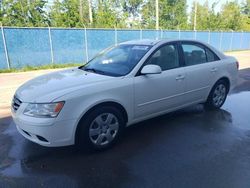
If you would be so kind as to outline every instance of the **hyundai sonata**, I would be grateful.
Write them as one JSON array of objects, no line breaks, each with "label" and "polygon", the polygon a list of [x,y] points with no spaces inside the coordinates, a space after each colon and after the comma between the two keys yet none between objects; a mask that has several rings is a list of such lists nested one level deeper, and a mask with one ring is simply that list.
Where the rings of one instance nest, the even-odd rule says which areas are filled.
[{"label": "hyundai sonata", "polygon": [[202,103],[208,108],[216,109],[222,106],[230,89],[235,85],[237,79],[238,63],[236,59],[225,55],[208,44],[191,40],[141,40],[122,43],[104,50],[83,66],[42,75],[27,82],[17,89],[12,102],[12,115],[18,131],[27,139],[44,146],[63,146],[75,144],[82,144],[87,145],[93,149],[105,149],[115,143],[119,138],[124,128],[138,122],[192,105]]}]

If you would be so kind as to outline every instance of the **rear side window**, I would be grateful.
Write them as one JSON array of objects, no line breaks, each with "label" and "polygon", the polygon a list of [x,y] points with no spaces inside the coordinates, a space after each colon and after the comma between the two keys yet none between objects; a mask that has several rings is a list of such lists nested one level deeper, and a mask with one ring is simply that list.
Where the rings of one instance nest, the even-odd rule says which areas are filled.
[{"label": "rear side window", "polygon": [[187,66],[201,64],[207,62],[206,54],[205,49],[197,45],[189,44],[182,44],[182,48],[183,48],[185,62]]},{"label": "rear side window", "polygon": [[206,48],[207,62],[218,61],[219,59],[210,49]]}]

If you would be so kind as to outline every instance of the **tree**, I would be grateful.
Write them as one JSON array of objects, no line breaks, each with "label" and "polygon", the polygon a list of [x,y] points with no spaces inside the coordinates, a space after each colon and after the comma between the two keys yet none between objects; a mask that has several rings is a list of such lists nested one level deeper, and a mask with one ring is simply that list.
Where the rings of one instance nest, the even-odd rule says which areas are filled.
[{"label": "tree", "polygon": [[155,28],[156,17],[155,13],[154,9],[155,11],[155,1],[153,0],[148,0],[142,7],[142,28],[146,28],[153,29]]},{"label": "tree", "polygon": [[245,30],[250,31],[250,0],[246,0],[246,2],[242,4],[241,13],[242,11],[242,23],[243,21],[242,25],[242,29]]},{"label": "tree", "polygon": [[187,21],[186,4],[186,0],[160,0],[159,3],[159,17],[160,27],[162,27],[166,29],[185,29],[187,26]]},{"label": "tree", "polygon": [[222,8],[221,16],[222,18],[222,23],[221,28],[227,30],[231,29],[232,30],[238,30],[242,29],[242,19],[240,6],[236,3],[238,2],[227,2]]},{"label": "tree", "polygon": [[[161,28],[168,29],[186,29],[187,27],[187,16],[186,9],[187,5],[186,4],[186,0],[159,0],[159,24]],[[144,6],[143,7],[142,13],[143,17],[142,20],[146,27],[148,26],[152,28],[153,28],[153,22],[155,22],[155,14],[153,10],[155,10],[155,7],[154,0],[148,0]]]},{"label": "tree", "polygon": [[2,25],[13,26],[18,26],[22,27],[27,26],[32,26],[36,27],[41,26],[45,26],[48,21],[48,16],[46,11],[45,10],[45,6],[47,2],[48,1],[42,0],[36,1],[18,0],[20,1],[12,0],[6,0],[2,2],[1,10],[1,16],[0,21],[4,24]]},{"label": "tree", "polygon": [[[51,25],[55,27],[83,27],[83,24],[86,25],[89,23],[88,7],[88,3],[87,0],[56,0],[51,8],[50,15]],[[80,9],[80,6],[82,2],[82,9]]]},{"label": "tree", "polygon": [[243,2],[242,9],[242,13],[246,15],[250,16],[250,0],[246,0],[244,4]]},{"label": "tree", "polygon": [[[53,5],[49,7],[48,4],[48,0],[0,0],[0,21],[6,26],[34,27],[47,26],[47,24],[56,27],[83,27],[84,24],[88,27],[115,28],[113,27],[122,28],[126,27],[131,28],[147,28],[154,29],[156,21],[155,4],[155,0],[53,0]],[[250,0],[246,0],[240,5],[235,1],[226,2],[222,7],[221,11],[217,12],[215,9],[216,3],[214,3],[210,6],[208,0],[206,0],[204,4],[197,3],[197,22],[196,29],[199,30],[245,30],[250,31]],[[193,29],[194,21],[194,5],[193,3],[192,11],[189,16],[186,14],[187,4],[186,0],[159,0],[159,24],[161,29]],[[188,17],[190,17],[189,23],[188,21]]]},{"label": "tree", "polygon": [[[194,2],[193,3],[191,15],[191,27],[194,28],[195,16],[195,6],[197,7],[196,10],[196,30],[206,30],[208,28],[209,16],[209,8],[208,1],[206,1],[203,5],[197,2]],[[196,5],[194,4],[196,3]]]},{"label": "tree", "polygon": [[143,4],[144,0],[116,0],[116,4],[120,4],[122,11],[122,18],[126,23],[127,27],[137,28],[141,27],[141,8]]},{"label": "tree", "polygon": [[129,16],[135,17],[139,16],[139,9],[141,8],[143,1],[144,0],[120,0],[120,1],[122,5],[123,11],[128,13],[131,15]]},{"label": "tree", "polygon": [[[235,2],[227,2],[227,3],[223,5],[221,12],[216,13],[214,9],[215,9],[216,3],[213,3],[211,9],[207,0],[203,5],[198,3],[197,4],[197,21],[196,26],[197,30],[240,30],[242,26],[242,17],[240,13],[240,6]],[[194,6],[193,4],[192,10],[193,10],[191,14],[191,27],[193,27],[194,21]]]},{"label": "tree", "polygon": [[204,29],[211,30],[220,30],[221,28],[222,18],[220,13],[218,11],[216,14],[215,9],[215,5],[216,7],[217,3],[213,3],[212,6],[212,7],[209,11],[208,23],[206,28]]},{"label": "tree", "polygon": [[28,1],[28,19],[29,25],[36,27],[42,26],[46,26],[48,23],[48,14],[45,10],[45,8],[47,1],[45,0],[35,0],[33,1]]}]

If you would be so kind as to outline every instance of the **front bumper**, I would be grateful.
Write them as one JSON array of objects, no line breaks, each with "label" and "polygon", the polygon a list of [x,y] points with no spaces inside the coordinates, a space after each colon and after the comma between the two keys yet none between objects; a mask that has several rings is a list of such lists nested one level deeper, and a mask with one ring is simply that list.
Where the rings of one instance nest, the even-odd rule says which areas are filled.
[{"label": "front bumper", "polygon": [[58,118],[39,118],[31,117],[27,116],[22,113],[25,107],[25,104],[22,104],[18,110],[15,112],[12,108],[12,116],[15,123],[18,131],[22,135],[27,139],[31,141],[41,145],[50,147],[65,146],[74,144],[75,138],[75,126],[76,120],[58,120]]}]

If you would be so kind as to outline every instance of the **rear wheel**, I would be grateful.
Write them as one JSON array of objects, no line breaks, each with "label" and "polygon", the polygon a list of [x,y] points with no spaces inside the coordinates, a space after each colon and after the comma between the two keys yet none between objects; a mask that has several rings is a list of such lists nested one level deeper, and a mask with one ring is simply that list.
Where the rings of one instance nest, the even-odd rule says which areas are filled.
[{"label": "rear wheel", "polygon": [[97,108],[95,109],[91,112],[81,121],[78,139],[79,139],[79,146],[82,147],[86,146],[91,149],[98,150],[103,150],[108,148],[118,141],[125,125],[125,122],[121,112],[117,109],[115,107],[105,106],[103,107]]},{"label": "rear wheel", "polygon": [[211,91],[207,100],[205,104],[205,107],[209,109],[219,109],[224,103],[226,99],[228,93],[229,87],[225,81],[223,80],[219,80],[214,86]]}]

